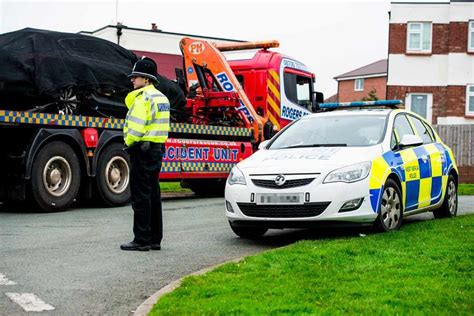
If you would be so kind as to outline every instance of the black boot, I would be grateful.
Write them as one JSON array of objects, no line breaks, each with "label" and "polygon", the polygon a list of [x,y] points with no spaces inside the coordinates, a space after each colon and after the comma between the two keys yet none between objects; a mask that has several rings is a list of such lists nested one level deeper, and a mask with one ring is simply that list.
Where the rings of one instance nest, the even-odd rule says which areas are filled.
[{"label": "black boot", "polygon": [[150,247],[151,250],[161,250],[161,245],[158,243],[154,243],[156,244],[151,244]]},{"label": "black boot", "polygon": [[150,245],[140,244],[137,243],[133,241],[130,242],[125,244],[123,244],[120,246],[121,250],[134,251],[147,251],[151,249]]}]

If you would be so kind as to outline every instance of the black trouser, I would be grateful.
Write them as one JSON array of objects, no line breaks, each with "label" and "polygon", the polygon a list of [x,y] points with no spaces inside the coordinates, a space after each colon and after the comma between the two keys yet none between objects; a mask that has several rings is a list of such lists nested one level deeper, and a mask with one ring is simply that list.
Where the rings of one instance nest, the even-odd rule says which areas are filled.
[{"label": "black trouser", "polygon": [[160,244],[162,239],[163,233],[161,195],[159,183],[159,177],[162,161],[163,144],[151,143],[150,148],[146,151],[142,151],[140,142],[134,146],[130,151],[131,166],[130,175],[131,202],[134,213],[134,220],[133,231],[135,236],[134,242],[141,244]]}]

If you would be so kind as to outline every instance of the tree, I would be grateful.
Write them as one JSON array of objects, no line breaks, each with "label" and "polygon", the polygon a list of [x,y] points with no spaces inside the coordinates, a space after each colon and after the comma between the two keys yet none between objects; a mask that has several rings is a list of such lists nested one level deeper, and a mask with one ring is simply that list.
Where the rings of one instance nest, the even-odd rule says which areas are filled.
[{"label": "tree", "polygon": [[376,90],[375,88],[371,90],[368,93],[368,95],[362,98],[361,101],[375,101],[379,100],[376,94]]}]

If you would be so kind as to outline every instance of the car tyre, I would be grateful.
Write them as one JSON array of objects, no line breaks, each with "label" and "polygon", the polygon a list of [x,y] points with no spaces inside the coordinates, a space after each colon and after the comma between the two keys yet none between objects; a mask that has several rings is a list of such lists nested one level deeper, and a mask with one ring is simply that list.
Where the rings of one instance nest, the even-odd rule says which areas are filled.
[{"label": "car tyre", "polygon": [[458,204],[457,184],[453,175],[451,173],[448,178],[445,196],[442,205],[437,209],[433,211],[434,218],[449,218],[457,216]]},{"label": "car tyre", "polygon": [[257,239],[263,236],[268,230],[268,228],[262,227],[239,226],[237,226],[233,225],[229,220],[229,222],[230,226],[233,232],[240,237],[244,239]]},{"label": "car tyre", "polygon": [[54,141],[41,148],[35,158],[32,169],[31,180],[31,191],[36,202],[42,210],[52,212],[65,210],[74,202],[79,192],[81,180],[81,170],[78,158],[76,154],[71,146],[61,141]]},{"label": "car tyre", "polygon": [[388,179],[384,185],[380,205],[380,209],[379,213],[375,222],[375,226],[377,230],[384,232],[390,231],[394,231],[399,229],[402,223],[403,217],[403,210],[402,195],[399,187],[397,183],[392,179]]}]

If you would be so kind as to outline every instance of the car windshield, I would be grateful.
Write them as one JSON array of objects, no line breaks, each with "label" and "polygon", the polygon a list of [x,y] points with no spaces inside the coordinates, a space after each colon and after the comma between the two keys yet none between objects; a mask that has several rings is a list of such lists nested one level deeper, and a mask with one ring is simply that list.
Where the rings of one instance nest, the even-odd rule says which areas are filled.
[{"label": "car windshield", "polygon": [[319,116],[304,118],[294,123],[281,133],[271,144],[269,149],[299,148],[302,147],[328,147],[351,146],[369,146],[380,143],[382,141],[386,123],[387,115],[336,115],[332,116]]}]

